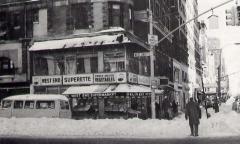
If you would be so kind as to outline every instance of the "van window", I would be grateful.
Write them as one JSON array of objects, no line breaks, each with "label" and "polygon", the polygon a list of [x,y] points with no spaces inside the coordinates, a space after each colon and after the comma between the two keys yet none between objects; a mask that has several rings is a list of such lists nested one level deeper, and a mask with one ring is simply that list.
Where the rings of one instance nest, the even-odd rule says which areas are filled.
[{"label": "van window", "polygon": [[12,103],[12,101],[8,100],[7,100],[3,101],[2,109],[3,108],[10,108]]},{"label": "van window", "polygon": [[37,101],[36,104],[36,109],[54,109],[55,107],[55,102],[53,101]]},{"label": "van window", "polygon": [[23,101],[14,101],[14,109],[22,109],[23,107]]},{"label": "van window", "polygon": [[60,101],[60,105],[61,109],[67,109],[68,110],[69,109],[69,105],[67,101]]},{"label": "van window", "polygon": [[33,109],[34,107],[34,101],[25,101],[25,105],[24,108],[27,109]]}]

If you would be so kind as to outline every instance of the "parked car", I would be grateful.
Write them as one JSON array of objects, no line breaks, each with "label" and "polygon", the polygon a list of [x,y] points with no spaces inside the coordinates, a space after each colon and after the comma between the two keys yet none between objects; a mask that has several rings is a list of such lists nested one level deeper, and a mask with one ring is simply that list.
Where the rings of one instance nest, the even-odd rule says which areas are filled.
[{"label": "parked car", "polygon": [[0,113],[0,117],[43,117],[62,118],[70,118],[73,116],[72,115],[67,97],[66,97],[62,95],[39,94],[28,94],[24,95],[18,95],[12,96],[5,98],[1,101]]}]

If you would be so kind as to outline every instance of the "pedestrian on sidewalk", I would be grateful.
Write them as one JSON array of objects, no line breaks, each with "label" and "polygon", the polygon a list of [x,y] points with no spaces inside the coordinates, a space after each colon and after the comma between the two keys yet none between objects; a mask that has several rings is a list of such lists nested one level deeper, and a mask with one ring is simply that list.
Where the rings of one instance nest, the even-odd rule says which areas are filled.
[{"label": "pedestrian on sidewalk", "polygon": [[162,107],[164,115],[164,118],[170,120],[171,118],[171,105],[170,101],[169,101],[167,96],[165,96],[163,102],[162,103]]},{"label": "pedestrian on sidewalk", "polygon": [[200,123],[199,119],[201,118],[201,110],[198,103],[193,101],[193,99],[194,98],[190,97],[190,101],[187,103],[186,107],[185,116],[186,120],[189,119],[189,124],[191,132],[191,136],[198,136],[198,127]]},{"label": "pedestrian on sidewalk", "polygon": [[178,105],[174,99],[172,102],[172,109],[174,116],[177,116],[178,112]]},{"label": "pedestrian on sidewalk", "polygon": [[213,108],[215,111],[215,113],[218,113],[219,111],[219,105],[217,97],[215,97],[213,101],[214,101],[213,104]]},{"label": "pedestrian on sidewalk", "polygon": [[237,112],[238,106],[238,102],[237,104],[238,100],[237,98],[236,98],[232,105],[232,110]]}]

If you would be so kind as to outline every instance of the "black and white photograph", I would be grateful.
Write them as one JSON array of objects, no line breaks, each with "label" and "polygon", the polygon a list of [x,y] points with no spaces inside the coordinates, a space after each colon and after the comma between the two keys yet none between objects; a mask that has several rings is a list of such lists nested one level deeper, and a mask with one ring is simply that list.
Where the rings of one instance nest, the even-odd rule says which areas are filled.
[{"label": "black and white photograph", "polygon": [[0,0],[0,144],[240,144],[240,0]]}]

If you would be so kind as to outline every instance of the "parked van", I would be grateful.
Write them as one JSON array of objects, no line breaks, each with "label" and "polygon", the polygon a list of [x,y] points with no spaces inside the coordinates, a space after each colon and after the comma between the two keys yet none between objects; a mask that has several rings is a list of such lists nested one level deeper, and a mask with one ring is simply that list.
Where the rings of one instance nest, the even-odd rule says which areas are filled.
[{"label": "parked van", "polygon": [[1,101],[0,113],[0,117],[36,117],[34,118],[42,117],[63,118],[71,118],[72,114],[70,108],[68,99],[64,96],[62,95],[42,94],[28,94],[24,95],[18,95],[12,96],[5,98]]}]

